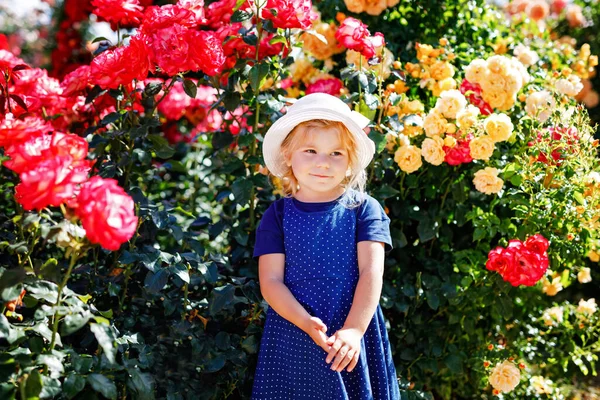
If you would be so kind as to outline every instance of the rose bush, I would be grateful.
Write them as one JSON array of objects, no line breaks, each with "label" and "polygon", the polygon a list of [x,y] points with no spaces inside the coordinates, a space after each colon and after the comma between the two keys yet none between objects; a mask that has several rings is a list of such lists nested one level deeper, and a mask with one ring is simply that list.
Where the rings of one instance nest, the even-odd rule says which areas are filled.
[{"label": "rose bush", "polygon": [[[31,397],[52,398],[122,397],[192,399],[249,398],[266,305],[259,295],[256,261],[251,258],[255,227],[266,206],[280,193],[277,180],[270,181],[259,154],[263,135],[292,99],[316,91],[329,91],[372,120],[369,136],[377,143],[377,156],[368,170],[370,190],[390,215],[394,248],[387,256],[382,300],[402,391],[407,398],[539,398],[540,394],[564,399],[591,385],[598,355],[597,266],[599,258],[600,180],[595,133],[576,97],[595,62],[589,48],[562,41],[524,20],[512,20],[482,2],[405,3],[322,1],[314,13],[307,1],[231,2],[180,1],[176,4],[154,5],[147,1],[65,1],[59,30],[52,74],[0,49],[0,125],[1,167],[0,293],[4,307],[0,320],[1,398]],[[88,44],[97,52],[91,62],[81,62],[92,55],[64,37],[92,13],[116,27],[137,26],[113,43]],[[79,50],[86,55],[70,63],[63,62]],[[525,9],[535,19],[544,7]]]}]

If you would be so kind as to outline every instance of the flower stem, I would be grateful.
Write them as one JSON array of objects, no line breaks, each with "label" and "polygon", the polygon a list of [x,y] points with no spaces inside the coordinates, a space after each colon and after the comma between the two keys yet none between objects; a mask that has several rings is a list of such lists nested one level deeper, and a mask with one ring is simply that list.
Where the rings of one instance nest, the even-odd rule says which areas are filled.
[{"label": "flower stem", "polygon": [[67,271],[63,279],[58,288],[57,300],[54,306],[55,310],[53,318],[53,322],[51,342],[50,344],[49,351],[50,353],[54,349],[56,341],[56,334],[58,329],[59,317],[58,307],[60,306],[62,294],[64,288],[67,284],[69,278],[72,272],[74,266],[79,257],[78,251],[72,251],[71,256],[70,263]]}]

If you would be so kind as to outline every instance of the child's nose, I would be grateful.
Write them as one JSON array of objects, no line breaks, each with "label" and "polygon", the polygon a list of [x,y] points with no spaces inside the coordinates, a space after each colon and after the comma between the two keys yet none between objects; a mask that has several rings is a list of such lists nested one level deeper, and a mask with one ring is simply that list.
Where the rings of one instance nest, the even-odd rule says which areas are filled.
[{"label": "child's nose", "polygon": [[329,168],[329,160],[328,155],[319,155],[317,159],[317,163],[315,164],[319,167]]}]

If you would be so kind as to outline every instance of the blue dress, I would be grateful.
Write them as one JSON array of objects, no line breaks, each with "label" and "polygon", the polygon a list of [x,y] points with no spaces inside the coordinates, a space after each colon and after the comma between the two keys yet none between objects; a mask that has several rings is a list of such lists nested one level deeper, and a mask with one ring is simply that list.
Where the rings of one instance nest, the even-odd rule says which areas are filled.
[{"label": "blue dress", "polygon": [[[398,383],[382,311],[379,305],[362,341],[359,362],[352,372],[334,372],[325,361],[327,353],[313,342],[310,336],[269,308],[262,338],[252,397],[256,400],[301,400],[305,399],[336,400],[400,399]],[[284,282],[301,305],[312,315],[321,319],[328,328],[327,335],[331,335],[342,327],[349,312],[358,278],[356,231],[357,221],[355,209],[346,208],[340,201],[325,211],[303,212],[294,203],[294,199],[286,198],[284,202],[283,227],[285,255],[285,269]]]}]

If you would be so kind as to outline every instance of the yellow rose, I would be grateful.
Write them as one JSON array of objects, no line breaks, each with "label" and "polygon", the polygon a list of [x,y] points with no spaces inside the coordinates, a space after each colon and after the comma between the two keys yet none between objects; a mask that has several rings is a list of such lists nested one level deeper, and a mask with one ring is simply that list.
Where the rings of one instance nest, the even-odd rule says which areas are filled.
[{"label": "yellow rose", "polygon": [[557,90],[561,93],[571,97],[575,97],[583,88],[583,84],[581,83],[581,79],[576,75],[572,74],[567,78],[560,79],[556,81],[555,85]]},{"label": "yellow rose", "polygon": [[600,260],[600,254],[593,250],[589,250],[591,251],[588,254],[588,258],[593,262],[599,262]]},{"label": "yellow rose", "polygon": [[484,135],[485,136],[478,137],[474,139],[469,143],[470,153],[472,158],[480,160],[489,160],[493,153],[495,149],[494,142],[490,136]]},{"label": "yellow rose", "polygon": [[444,139],[444,146],[446,146],[452,148],[457,144],[457,143],[456,139],[452,136],[446,136]]},{"label": "yellow rose", "polygon": [[437,136],[443,135],[446,130],[446,126],[448,121],[439,113],[434,109],[424,118],[423,125],[425,132],[428,137]]},{"label": "yellow rose", "polygon": [[538,395],[539,394],[551,394],[553,389],[552,388],[548,383],[549,381],[550,383],[553,381],[544,379],[544,377],[540,376],[533,376],[530,381],[532,386]]},{"label": "yellow rose", "polygon": [[465,72],[465,77],[469,82],[474,83],[480,83],[488,72],[487,66],[487,62],[482,59],[475,59],[466,67]]},{"label": "yellow rose", "polygon": [[488,167],[484,168],[484,169],[477,171],[474,175],[473,183],[476,189],[481,192],[487,194],[496,194],[502,189],[504,182],[501,178],[498,177],[498,171],[496,168]]},{"label": "yellow rose", "polygon": [[434,138],[426,138],[422,144],[421,153],[424,159],[429,163],[433,165],[439,165],[443,162],[445,157],[445,153],[443,149],[444,141],[441,137],[437,136],[432,137]]},{"label": "yellow rose", "polygon": [[469,104],[466,108],[457,113],[456,120],[457,118],[457,124],[461,129],[465,131],[472,127],[477,122],[477,118],[481,111],[477,107]]},{"label": "yellow rose", "polygon": [[588,315],[592,315],[593,314],[597,311],[597,307],[596,302],[594,298],[591,298],[586,301],[587,300],[580,299],[577,310],[577,312]]},{"label": "yellow rose", "polygon": [[548,278],[543,278],[543,285],[542,292],[549,296],[554,296],[563,289],[560,276],[553,278],[551,282]]},{"label": "yellow rose", "polygon": [[421,150],[415,146],[409,145],[400,147],[395,153],[394,157],[394,161],[398,164],[401,170],[409,174],[419,169],[422,165],[421,154]]},{"label": "yellow rose", "polygon": [[411,101],[404,101],[400,103],[401,109],[404,114],[416,114],[423,113],[424,111],[424,105],[418,100],[415,100]]},{"label": "yellow rose", "polygon": [[545,122],[550,116],[554,110],[556,104],[554,99],[551,94],[547,91],[541,91],[539,92],[535,92],[529,95],[526,100],[526,105],[525,109],[529,116],[533,117],[537,117],[540,122]]},{"label": "yellow rose", "polygon": [[488,89],[490,90],[482,90],[482,98],[493,108],[498,108],[504,105],[506,101],[506,98],[510,96],[505,90],[501,89],[493,88]]},{"label": "yellow rose", "polygon": [[350,12],[356,13],[358,14],[363,12],[364,10],[364,2],[361,0],[344,0],[344,2],[347,8]]},{"label": "yellow rose", "polygon": [[290,71],[293,82],[302,82],[307,85],[315,75],[319,72],[313,65],[313,63],[304,57],[299,57],[290,67]]},{"label": "yellow rose", "polygon": [[583,283],[587,283],[591,282],[592,278],[591,277],[590,268],[584,267],[578,272],[578,273],[577,277],[579,282],[583,284]]},{"label": "yellow rose", "polygon": [[388,1],[386,0],[364,0],[364,9],[367,14],[371,15],[376,16],[382,13],[388,6]]},{"label": "yellow rose", "polygon": [[492,114],[484,120],[484,129],[487,134],[491,137],[494,142],[500,142],[508,140],[511,136],[514,128],[510,118],[505,114]]},{"label": "yellow rose", "polygon": [[431,91],[434,96],[438,97],[444,92],[448,90],[455,89],[456,89],[457,85],[456,81],[452,78],[447,78],[440,81],[434,81],[430,88]]},{"label": "yellow rose", "polygon": [[510,393],[518,385],[521,377],[520,370],[510,361],[507,360],[502,363],[498,363],[493,369],[491,374],[489,377],[489,382],[492,387],[504,393]]},{"label": "yellow rose", "polygon": [[454,68],[451,64],[446,61],[437,61],[431,66],[430,70],[430,74],[432,78],[438,81],[449,78],[453,77],[455,72]]},{"label": "yellow rose", "polygon": [[336,38],[335,40],[336,27],[334,23],[329,24],[321,22],[314,25],[314,30],[319,34],[323,36],[327,43],[324,42],[313,34],[306,33],[302,34],[301,39],[303,45],[303,49],[314,56],[317,60],[325,60],[336,54],[343,52],[344,48],[338,45]]},{"label": "yellow rose", "polygon": [[434,48],[430,45],[417,43],[416,46],[417,54],[417,58],[419,61],[423,61],[425,59],[430,55]]},{"label": "yellow rose", "polygon": [[501,55],[495,55],[487,58],[487,67],[490,72],[502,75],[505,75],[511,68],[511,62],[509,58]]},{"label": "yellow rose", "polygon": [[563,318],[564,310],[561,306],[555,306],[545,310],[542,316],[545,326],[555,326],[563,322]]},{"label": "yellow rose", "polygon": [[439,111],[445,118],[456,118],[457,113],[464,109],[466,107],[467,103],[466,99],[462,93],[458,90],[452,89],[454,90],[448,90],[442,93],[436,102],[435,109]]}]

